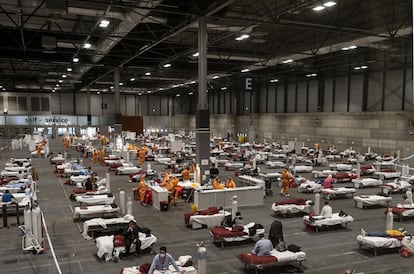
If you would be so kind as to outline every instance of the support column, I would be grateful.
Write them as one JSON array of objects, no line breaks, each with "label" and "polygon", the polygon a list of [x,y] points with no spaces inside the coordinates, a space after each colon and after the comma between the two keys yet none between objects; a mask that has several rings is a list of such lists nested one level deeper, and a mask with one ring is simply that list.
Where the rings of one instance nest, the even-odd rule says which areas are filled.
[{"label": "support column", "polygon": [[121,120],[120,103],[120,96],[119,81],[120,77],[119,73],[119,68],[116,68],[114,71],[114,87],[115,111],[115,123],[117,124],[121,124]]},{"label": "support column", "polygon": [[170,96],[168,98],[168,130],[170,133],[174,133],[175,131],[174,121],[173,114],[174,105],[173,103],[174,97]]},{"label": "support column", "polygon": [[90,89],[88,86],[87,91],[87,126],[90,127],[91,127],[91,98]]},{"label": "support column", "polygon": [[198,50],[199,54],[198,61],[198,100],[196,114],[196,163],[200,166],[201,180],[200,184],[205,184],[209,178],[205,171],[210,169],[210,162],[209,158],[210,152],[209,140],[210,130],[210,118],[208,106],[207,87],[207,26],[205,17],[200,17],[198,25],[199,26],[198,33]]}]

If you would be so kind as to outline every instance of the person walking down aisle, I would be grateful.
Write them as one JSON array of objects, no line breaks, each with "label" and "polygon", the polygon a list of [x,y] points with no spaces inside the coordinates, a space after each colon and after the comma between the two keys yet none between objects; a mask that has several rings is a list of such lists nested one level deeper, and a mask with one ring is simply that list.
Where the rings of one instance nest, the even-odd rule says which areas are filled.
[{"label": "person walking down aisle", "polygon": [[173,256],[168,253],[166,247],[162,246],[160,249],[159,254],[158,254],[154,257],[150,268],[148,272],[148,274],[173,274],[173,272],[169,270],[169,265],[171,264],[177,272],[182,273],[184,273],[184,271],[180,271],[180,270],[173,257]]},{"label": "person walking down aisle", "polygon": [[282,172],[281,177],[282,186],[281,193],[282,196],[290,196],[289,193],[289,183],[292,176],[291,175],[289,171],[285,168]]}]

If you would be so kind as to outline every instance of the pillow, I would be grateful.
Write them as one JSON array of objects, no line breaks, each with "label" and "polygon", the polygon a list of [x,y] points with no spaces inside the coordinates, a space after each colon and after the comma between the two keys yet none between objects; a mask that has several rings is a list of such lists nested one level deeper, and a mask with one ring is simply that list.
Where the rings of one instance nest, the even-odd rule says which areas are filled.
[{"label": "pillow", "polygon": [[236,257],[242,261],[242,262],[254,265],[263,264],[268,264],[275,263],[278,261],[276,257],[272,256],[258,256],[251,253],[241,253],[236,256]]},{"label": "pillow", "polygon": [[187,262],[192,260],[192,256],[190,255],[183,255],[185,256],[180,256],[178,259],[178,265],[182,266],[186,265]]}]

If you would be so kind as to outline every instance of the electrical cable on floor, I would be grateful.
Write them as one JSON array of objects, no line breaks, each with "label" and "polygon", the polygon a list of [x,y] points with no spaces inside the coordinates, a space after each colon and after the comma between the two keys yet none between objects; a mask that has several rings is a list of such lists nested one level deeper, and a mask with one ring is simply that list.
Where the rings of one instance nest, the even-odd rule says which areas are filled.
[{"label": "electrical cable on floor", "polygon": [[59,274],[62,274],[62,272],[61,270],[55,254],[53,246],[51,241],[50,238],[47,228],[44,215],[43,216],[43,212],[41,213],[43,226],[44,227],[46,235],[49,245],[53,258]]}]

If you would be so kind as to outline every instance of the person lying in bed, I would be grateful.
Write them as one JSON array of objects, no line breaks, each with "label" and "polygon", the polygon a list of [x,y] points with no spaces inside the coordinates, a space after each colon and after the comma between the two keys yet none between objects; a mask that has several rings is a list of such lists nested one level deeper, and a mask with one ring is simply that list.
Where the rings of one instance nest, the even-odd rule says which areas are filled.
[{"label": "person lying in bed", "polygon": [[261,234],[259,235],[259,239],[256,243],[252,251],[250,252],[257,256],[269,256],[271,251],[273,250],[273,246],[272,242],[268,239],[265,238],[265,234]]},{"label": "person lying in bed", "polygon": [[389,230],[385,230],[384,232],[380,231],[373,231],[367,232],[363,229],[361,227],[361,235],[366,236],[385,237],[391,237],[395,238],[402,237],[406,235],[406,232],[404,228],[400,228],[397,230],[393,229]]}]

